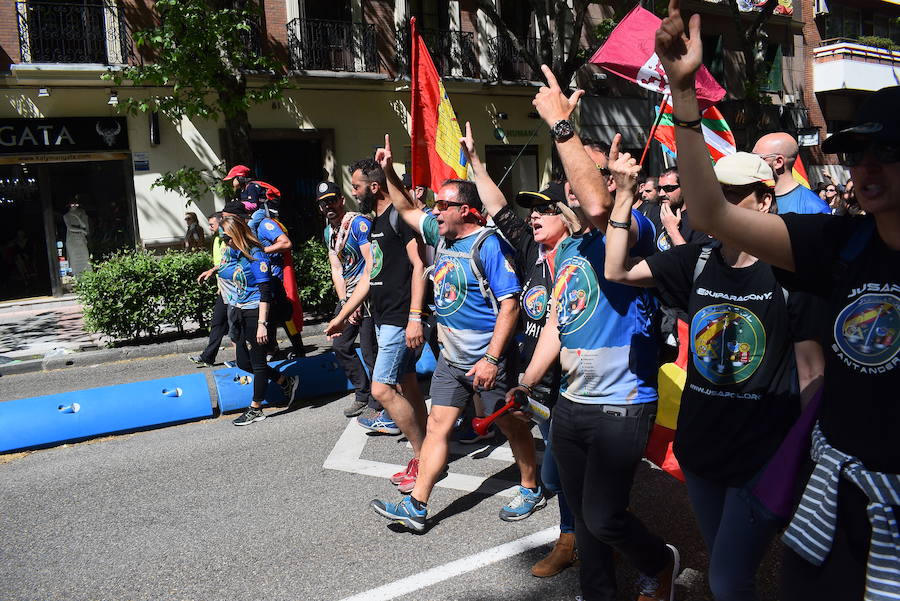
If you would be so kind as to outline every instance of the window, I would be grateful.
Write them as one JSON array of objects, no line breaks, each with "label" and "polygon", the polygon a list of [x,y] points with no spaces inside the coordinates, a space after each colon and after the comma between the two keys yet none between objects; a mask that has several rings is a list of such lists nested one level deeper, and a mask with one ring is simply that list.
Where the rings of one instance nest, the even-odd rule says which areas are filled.
[{"label": "window", "polygon": [[862,21],[860,9],[836,4],[829,7],[830,11],[826,20],[826,38],[858,38],[862,33]]},{"label": "window", "polygon": [[724,83],[725,77],[724,55],[722,39],[722,35],[702,35],[703,51],[703,63],[707,68],[712,76],[720,83]]}]

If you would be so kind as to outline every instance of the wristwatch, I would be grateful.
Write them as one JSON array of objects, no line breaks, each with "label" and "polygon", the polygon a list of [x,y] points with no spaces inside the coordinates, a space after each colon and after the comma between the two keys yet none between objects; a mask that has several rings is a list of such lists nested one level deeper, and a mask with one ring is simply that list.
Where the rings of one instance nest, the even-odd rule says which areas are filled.
[{"label": "wristwatch", "polygon": [[571,123],[567,120],[558,120],[551,128],[551,135],[555,141],[561,142],[569,139],[574,135],[575,131]]},{"label": "wristwatch", "polygon": [[260,325],[264,325],[265,327],[269,327],[270,323],[269,321],[258,320],[258,324]]}]

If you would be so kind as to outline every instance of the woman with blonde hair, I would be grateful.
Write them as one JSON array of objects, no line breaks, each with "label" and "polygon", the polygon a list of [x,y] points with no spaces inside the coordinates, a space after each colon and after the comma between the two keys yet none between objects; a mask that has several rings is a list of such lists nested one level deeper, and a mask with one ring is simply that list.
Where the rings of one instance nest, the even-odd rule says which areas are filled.
[{"label": "woman with blonde hair", "polygon": [[218,270],[223,296],[228,306],[229,333],[236,346],[236,360],[239,368],[253,374],[253,397],[249,408],[232,422],[237,426],[249,425],[266,417],[261,407],[269,380],[276,381],[281,389],[291,408],[299,385],[299,377],[282,375],[266,363],[265,349],[268,342],[269,314],[273,298],[269,262],[261,244],[243,220],[230,215],[223,218],[219,232],[220,236],[227,246]]}]

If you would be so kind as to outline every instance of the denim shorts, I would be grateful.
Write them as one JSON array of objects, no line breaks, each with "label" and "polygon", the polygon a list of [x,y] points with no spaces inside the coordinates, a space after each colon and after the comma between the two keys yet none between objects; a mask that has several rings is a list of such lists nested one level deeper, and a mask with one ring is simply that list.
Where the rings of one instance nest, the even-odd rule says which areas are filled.
[{"label": "denim shorts", "polygon": [[411,372],[415,372],[415,351],[406,346],[405,328],[387,324],[382,325],[376,325],[376,334],[378,347],[372,381],[390,385],[397,385],[402,376]]}]

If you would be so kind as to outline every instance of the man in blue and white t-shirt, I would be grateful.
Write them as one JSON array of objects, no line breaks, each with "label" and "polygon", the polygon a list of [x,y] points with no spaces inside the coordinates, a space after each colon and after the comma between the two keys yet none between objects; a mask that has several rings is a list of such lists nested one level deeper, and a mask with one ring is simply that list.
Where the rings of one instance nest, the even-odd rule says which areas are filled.
[{"label": "man in blue and white t-shirt", "polygon": [[[509,257],[513,250],[492,231],[485,229],[482,204],[474,184],[463,180],[448,180],[437,192],[432,215],[425,214],[404,191],[392,165],[388,138],[385,146],[376,153],[376,160],[383,165],[393,205],[408,224],[420,232],[427,244],[437,247],[433,276],[435,301],[441,347],[431,386],[432,406],[421,454],[417,481],[410,495],[397,504],[373,499],[372,506],[378,514],[417,531],[425,530],[426,504],[434,486],[446,469],[449,439],[455,423],[474,393],[478,391],[486,408],[493,410],[504,402],[506,391],[515,383],[516,369],[507,364],[507,351],[517,323],[520,285]],[[526,423],[508,414],[496,421],[508,439],[521,473],[519,494],[500,514],[502,519],[513,521],[525,518],[547,503],[538,484],[533,438]]]}]

